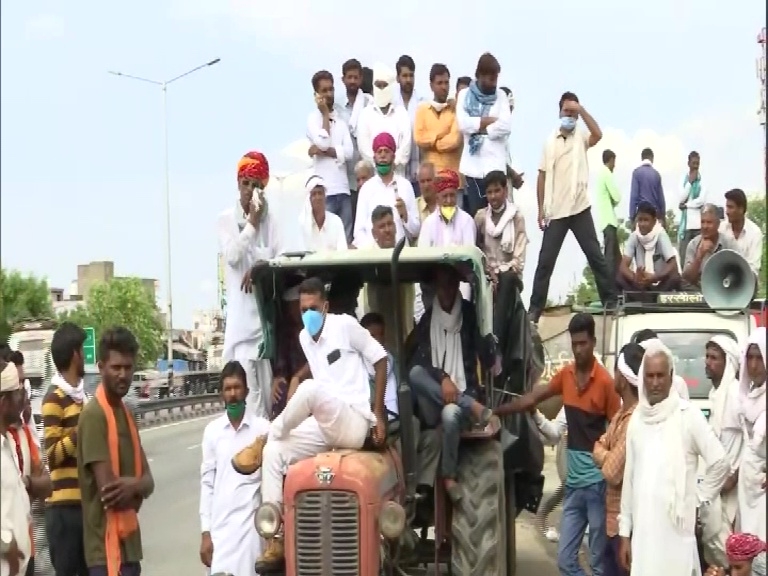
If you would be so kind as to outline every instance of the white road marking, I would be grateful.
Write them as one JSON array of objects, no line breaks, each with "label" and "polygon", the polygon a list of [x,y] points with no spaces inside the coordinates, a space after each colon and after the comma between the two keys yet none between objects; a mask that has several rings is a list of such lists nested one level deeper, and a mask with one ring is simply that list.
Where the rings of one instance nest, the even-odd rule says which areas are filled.
[{"label": "white road marking", "polygon": [[191,419],[179,421],[152,427],[145,429],[141,430],[140,433],[142,435],[156,431],[182,425],[184,425],[218,417],[218,415],[209,415]]}]

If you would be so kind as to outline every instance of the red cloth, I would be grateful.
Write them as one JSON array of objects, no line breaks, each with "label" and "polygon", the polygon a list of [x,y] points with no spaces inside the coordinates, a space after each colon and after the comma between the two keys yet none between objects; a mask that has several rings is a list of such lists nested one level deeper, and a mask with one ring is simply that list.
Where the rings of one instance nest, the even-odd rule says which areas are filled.
[{"label": "red cloth", "polygon": [[265,187],[269,179],[269,165],[267,159],[262,153],[256,151],[252,151],[245,154],[238,163],[237,168],[237,174],[238,178],[247,178],[257,180],[261,182]]},{"label": "red cloth", "polygon": [[730,561],[748,561],[753,559],[761,553],[766,551],[766,543],[756,536],[751,534],[743,533],[736,533],[729,536],[726,542],[726,555]]},{"label": "red cloth", "polygon": [[396,151],[396,144],[395,140],[391,134],[387,133],[380,133],[374,138],[372,146],[374,152],[381,148],[386,148],[394,152]]},{"label": "red cloth", "polygon": [[460,181],[458,173],[449,169],[445,169],[438,173],[434,183],[435,192],[439,193],[449,189],[458,190],[460,186]]}]

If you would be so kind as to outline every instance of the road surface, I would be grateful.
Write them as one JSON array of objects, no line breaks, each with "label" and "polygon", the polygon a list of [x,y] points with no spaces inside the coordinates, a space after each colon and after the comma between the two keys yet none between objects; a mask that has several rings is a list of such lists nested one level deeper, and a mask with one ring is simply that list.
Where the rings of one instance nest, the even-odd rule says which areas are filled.
[{"label": "road surface", "polygon": [[[199,501],[199,470],[201,455],[200,443],[205,425],[214,417],[205,417],[170,424],[141,431],[141,437],[156,484],[155,493],[141,508],[140,519],[144,552],[143,573],[152,576],[203,575],[204,571],[198,557],[200,534],[198,509]],[[523,512],[518,520],[518,576],[558,576],[554,557],[556,549],[536,533],[530,513]],[[544,489],[547,493],[553,490],[556,477],[553,452],[547,449],[547,461],[545,470],[549,479]]]}]

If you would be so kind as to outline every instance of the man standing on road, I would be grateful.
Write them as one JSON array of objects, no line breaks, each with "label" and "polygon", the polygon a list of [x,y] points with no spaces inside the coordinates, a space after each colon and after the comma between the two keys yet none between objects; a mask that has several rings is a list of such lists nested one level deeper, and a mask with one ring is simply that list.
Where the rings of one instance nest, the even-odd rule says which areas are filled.
[{"label": "man standing on road", "polygon": [[131,386],[139,346],[133,334],[126,328],[116,327],[105,330],[101,337],[98,349],[98,363],[101,379],[93,400],[86,404],[79,419],[78,470],[82,493],[83,527],[86,560],[90,576],[140,576],[143,556],[142,543],[137,513],[145,499],[154,492],[154,483],[133,417],[123,401]]},{"label": "man standing on road", "polygon": [[269,211],[264,191],[269,181],[269,165],[264,155],[259,152],[249,152],[238,162],[237,175],[239,198],[235,206],[221,213],[218,218],[217,227],[219,250],[225,264],[225,277],[228,315],[225,329],[223,357],[226,361],[238,360],[246,371],[249,391],[248,408],[257,416],[268,418],[270,408],[270,393],[272,377],[270,361],[262,358],[263,335],[261,319],[256,298],[252,295],[251,273],[253,266],[259,262],[273,258],[280,253],[279,240],[276,224]]},{"label": "man standing on road", "polygon": [[44,427],[44,445],[53,486],[52,495],[47,499],[46,522],[50,559],[57,576],[88,576],[84,553],[83,534],[83,514],[81,506],[81,486],[78,474],[77,452],[80,435],[77,430],[79,420],[86,398],[82,380],[85,374],[83,345],[87,337],[83,329],[70,322],[63,322],[53,335],[50,350],[56,372],[51,380],[51,387],[43,400],[42,411]]},{"label": "man standing on road", "polygon": [[223,368],[221,374],[221,392],[225,407],[225,413],[209,423],[205,429],[202,442],[200,513],[202,537],[200,556],[202,562],[212,573],[230,573],[239,576],[256,576],[255,561],[261,554],[262,543],[254,524],[254,513],[261,500],[260,490],[261,478],[260,471],[247,476],[238,474],[231,465],[232,458],[241,450],[269,432],[269,421],[246,412],[247,383],[244,368],[236,361],[230,361]]},{"label": "man standing on road", "polygon": [[709,422],[724,448],[731,468],[731,473],[717,498],[708,506],[701,509],[702,539],[703,557],[708,565],[723,565],[727,564],[726,541],[733,531],[738,509],[738,497],[736,487],[743,445],[743,437],[739,415],[740,411],[739,382],[737,378],[741,351],[737,342],[731,337],[725,334],[717,334],[707,343],[705,351],[705,370],[712,383],[712,388],[709,393],[711,412]]},{"label": "man standing on road", "polygon": [[593,576],[602,576],[606,543],[606,482],[592,455],[594,446],[620,407],[620,398],[615,389],[611,374],[595,359],[595,320],[590,314],[578,313],[571,320],[568,327],[574,360],[554,375],[549,383],[498,407],[493,412],[500,416],[530,411],[541,402],[554,396],[562,396],[566,414],[568,439],[566,489],[563,506],[558,553],[558,565],[562,576],[582,576],[584,570],[579,566],[578,554],[587,526],[589,530],[590,563]]},{"label": "man standing on road", "polygon": [[15,450],[7,436],[8,429],[17,421],[21,407],[21,389],[16,368],[13,364],[0,361],[0,436],[0,478],[2,499],[0,503],[2,510],[0,529],[0,573],[4,576],[25,576],[32,552],[30,505],[25,482],[22,476]]},{"label": "man standing on road", "polygon": [[[572,232],[593,271],[600,299],[605,306],[613,304],[616,298],[614,280],[611,276],[596,235],[588,191],[589,172],[587,151],[602,139],[602,131],[594,119],[580,103],[578,97],[573,92],[564,92],[559,101],[560,123],[558,129],[547,139],[540,164],[537,183],[538,213],[539,228],[544,232],[530,300],[530,318],[536,324],[545,306],[552,274],[568,230]],[[583,131],[576,128],[580,117],[589,131]]]},{"label": "man standing on road", "polygon": [[[730,464],[723,448],[700,410],[688,402],[682,401],[673,388],[674,360],[668,348],[658,341],[647,346],[640,370],[639,403],[627,428],[626,457],[619,518],[620,560],[623,568],[630,571],[632,576],[684,575],[701,576],[696,537],[696,507],[711,505],[730,473]],[[697,491],[697,469],[701,457],[706,465],[707,475]]]},{"label": "man standing on road", "polygon": [[[280,506],[283,500],[283,476],[288,466],[302,459],[311,457],[331,448],[360,449],[373,427],[373,441],[378,446],[385,442],[387,421],[384,402],[387,374],[387,352],[353,316],[329,314],[325,285],[319,278],[309,278],[302,283],[299,291],[304,329],[299,336],[309,365],[301,376],[310,378],[303,380],[281,414],[271,423],[268,439],[265,435],[238,453],[231,462],[239,473],[249,475],[263,467],[262,500]],[[270,567],[279,566],[284,561],[284,547],[281,539],[273,538],[257,563],[257,572],[268,572]],[[367,366],[374,366],[374,397],[372,402]]]}]

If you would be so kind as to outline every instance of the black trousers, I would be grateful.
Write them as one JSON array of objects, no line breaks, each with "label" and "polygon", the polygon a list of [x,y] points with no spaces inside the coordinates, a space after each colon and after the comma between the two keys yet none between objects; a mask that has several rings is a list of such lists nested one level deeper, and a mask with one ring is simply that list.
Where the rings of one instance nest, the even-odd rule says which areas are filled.
[{"label": "black trousers", "polygon": [[544,231],[537,267],[535,272],[530,303],[530,316],[532,320],[537,321],[545,306],[551,277],[559,254],[568,231],[573,233],[594,275],[599,296],[603,304],[607,305],[615,303],[616,295],[614,280],[611,276],[603,254],[598,241],[590,209],[589,208],[575,215],[551,221]]},{"label": "black trousers", "polygon": [[604,256],[608,269],[610,278],[616,278],[618,274],[619,266],[621,259],[621,254],[618,237],[617,228],[612,225],[608,225],[603,230],[603,246]]},{"label": "black trousers", "polygon": [[46,508],[45,512],[46,528],[49,547],[49,556],[56,576],[89,576],[84,553],[82,508],[78,505],[73,506],[65,505],[53,505]]},{"label": "black trousers", "polygon": [[35,576],[35,572],[34,557],[30,557],[25,574],[25,576]]}]

